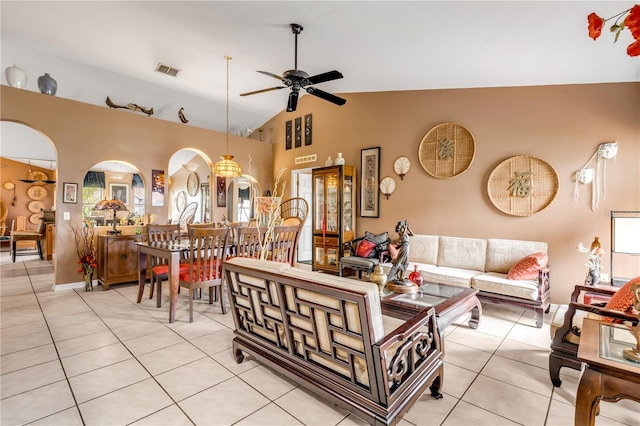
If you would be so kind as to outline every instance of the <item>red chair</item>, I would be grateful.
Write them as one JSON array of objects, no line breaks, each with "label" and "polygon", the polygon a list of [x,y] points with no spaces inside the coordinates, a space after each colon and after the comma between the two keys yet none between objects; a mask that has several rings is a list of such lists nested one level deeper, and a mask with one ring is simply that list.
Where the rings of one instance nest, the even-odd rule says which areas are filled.
[{"label": "red chair", "polygon": [[[209,304],[213,304],[214,298],[214,291],[221,290],[222,286],[222,265],[228,254],[227,240],[229,233],[229,228],[204,228],[190,227],[189,232],[190,248],[188,270],[180,269],[179,286],[189,288],[189,314],[190,322],[193,322],[193,307],[194,289],[209,288]],[[221,291],[218,292],[223,314],[227,313]]]}]

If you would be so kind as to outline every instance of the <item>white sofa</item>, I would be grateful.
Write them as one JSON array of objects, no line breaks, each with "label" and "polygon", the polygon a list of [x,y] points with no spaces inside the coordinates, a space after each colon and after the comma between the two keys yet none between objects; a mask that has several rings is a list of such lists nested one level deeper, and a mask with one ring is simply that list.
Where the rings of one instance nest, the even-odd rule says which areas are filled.
[{"label": "white sofa", "polygon": [[[499,239],[482,239],[429,235],[415,235],[410,238],[408,274],[417,266],[425,281],[463,287],[471,287],[479,290],[478,296],[481,301],[493,303],[506,303],[534,310],[537,315],[536,327],[541,328],[543,323],[543,313],[548,311],[550,303],[549,272],[548,268],[540,269],[537,280],[513,280],[506,278],[511,267],[527,255],[539,252],[547,253],[547,246],[545,242]],[[386,263],[382,265],[388,273],[392,263]]]}]

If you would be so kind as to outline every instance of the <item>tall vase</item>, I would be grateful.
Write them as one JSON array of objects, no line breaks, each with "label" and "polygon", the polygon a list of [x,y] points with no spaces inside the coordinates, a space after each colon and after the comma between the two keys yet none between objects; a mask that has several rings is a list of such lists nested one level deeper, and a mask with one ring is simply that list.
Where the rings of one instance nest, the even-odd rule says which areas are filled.
[{"label": "tall vase", "polygon": [[93,286],[92,281],[93,272],[87,273],[89,272],[85,272],[84,274],[83,272],[83,278],[85,283],[85,287],[84,290],[87,291],[91,291],[93,290]]},{"label": "tall vase", "polygon": [[57,88],[57,84],[56,80],[51,77],[48,72],[38,78],[38,86],[41,92],[41,93],[53,96],[56,94]]},{"label": "tall vase", "polygon": [[590,269],[588,272],[585,282],[585,285],[595,286],[599,283],[600,279],[600,270],[598,269]]},{"label": "tall vase", "polygon": [[590,248],[592,253],[601,248],[601,244],[599,241],[599,237],[594,237],[594,241],[592,243]]},{"label": "tall vase", "polygon": [[27,77],[25,72],[14,64],[13,66],[7,67],[5,71],[8,84],[12,87],[17,88],[26,88]]}]

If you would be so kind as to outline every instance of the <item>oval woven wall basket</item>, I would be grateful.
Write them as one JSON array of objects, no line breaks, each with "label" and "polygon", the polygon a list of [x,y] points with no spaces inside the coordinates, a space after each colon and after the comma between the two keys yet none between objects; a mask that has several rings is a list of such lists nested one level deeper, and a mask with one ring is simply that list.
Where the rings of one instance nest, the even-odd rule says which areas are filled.
[{"label": "oval woven wall basket", "polygon": [[469,130],[455,123],[443,123],[432,127],[423,138],[419,146],[418,157],[421,165],[428,174],[436,178],[443,179],[455,178],[465,172],[471,165],[475,156],[475,141],[473,136]]},{"label": "oval woven wall basket", "polygon": [[543,160],[529,155],[522,155],[509,158],[500,163],[491,173],[488,181],[487,188],[489,198],[496,208],[505,213],[516,216],[529,216],[542,210],[552,203],[557,194],[559,185],[558,175],[552,166]]}]

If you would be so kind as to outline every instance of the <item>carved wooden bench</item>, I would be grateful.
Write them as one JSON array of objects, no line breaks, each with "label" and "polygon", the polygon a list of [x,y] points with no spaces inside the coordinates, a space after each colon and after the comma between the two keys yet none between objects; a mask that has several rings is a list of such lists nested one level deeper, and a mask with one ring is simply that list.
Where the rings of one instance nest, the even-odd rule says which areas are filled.
[{"label": "carved wooden bench", "polygon": [[382,316],[378,288],[373,284],[295,268],[288,264],[245,258],[234,258],[224,263],[225,276],[235,327],[233,350],[237,363],[243,362],[245,352],[262,363],[322,397],[351,411],[372,424],[395,424],[429,387],[433,397],[442,398],[440,391],[443,369],[441,346],[433,308],[426,309],[407,322]]}]

